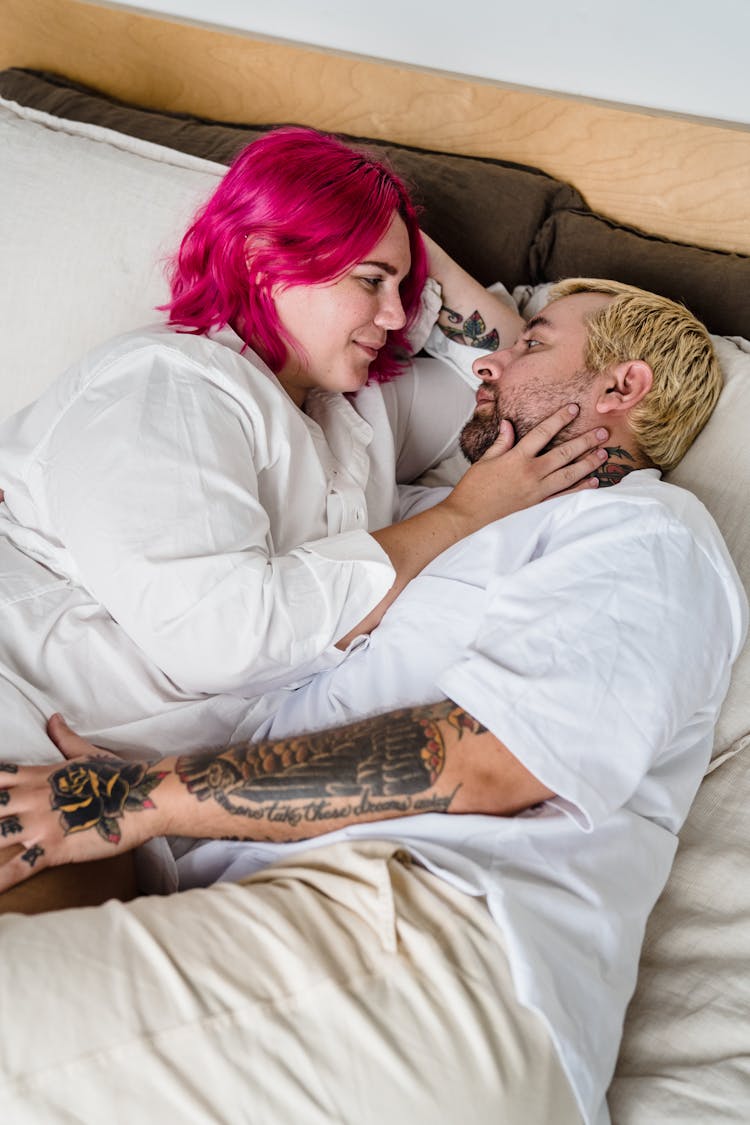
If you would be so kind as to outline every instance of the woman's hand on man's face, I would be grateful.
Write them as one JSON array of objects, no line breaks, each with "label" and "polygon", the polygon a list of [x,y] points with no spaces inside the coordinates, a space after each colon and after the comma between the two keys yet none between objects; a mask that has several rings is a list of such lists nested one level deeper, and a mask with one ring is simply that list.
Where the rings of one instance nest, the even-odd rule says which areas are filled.
[{"label": "woman's hand on man's face", "polygon": [[573,403],[561,408],[539,423],[515,444],[512,424],[503,419],[497,439],[470,468],[443,503],[465,525],[467,534],[503,517],[556,495],[596,488],[599,482],[595,473],[607,459],[607,452],[602,446],[610,434],[603,427],[589,431],[547,448],[561,430],[570,424],[579,411]]}]

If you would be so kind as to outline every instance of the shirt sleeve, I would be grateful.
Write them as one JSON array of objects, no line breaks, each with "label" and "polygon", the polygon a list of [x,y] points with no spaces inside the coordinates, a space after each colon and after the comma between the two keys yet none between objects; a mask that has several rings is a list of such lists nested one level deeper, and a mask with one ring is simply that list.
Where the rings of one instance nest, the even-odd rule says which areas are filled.
[{"label": "shirt sleeve", "polygon": [[394,571],[386,554],[366,531],[351,530],[327,540],[308,542],[281,554],[274,553],[272,528],[260,497],[262,472],[273,471],[273,451],[258,448],[268,440],[260,418],[256,428],[227,392],[197,376],[193,365],[157,350],[136,360],[127,356],[109,378],[93,381],[76,399],[56,429],[43,467],[51,519],[77,568],[81,582],[163,672],[180,688],[191,692],[250,695],[315,669],[315,661],[377,603],[392,585]]},{"label": "shirt sleeve", "polygon": [[545,552],[513,573],[493,579],[487,589],[486,608],[472,646],[437,680],[442,691],[492,731],[543,784],[558,795],[558,802],[587,829],[597,825],[628,800],[660,758],[696,743],[707,760],[715,715],[727,682],[734,637],[726,590],[721,576],[689,530],[658,507],[644,516],[643,510],[613,503],[605,513],[596,504],[570,521],[556,550]]},{"label": "shirt sleeve", "polygon": [[423,348],[428,337],[439,316],[442,300],[441,287],[435,279],[427,277],[420,299],[420,306],[416,317],[409,331],[409,342],[412,355],[416,355]]}]

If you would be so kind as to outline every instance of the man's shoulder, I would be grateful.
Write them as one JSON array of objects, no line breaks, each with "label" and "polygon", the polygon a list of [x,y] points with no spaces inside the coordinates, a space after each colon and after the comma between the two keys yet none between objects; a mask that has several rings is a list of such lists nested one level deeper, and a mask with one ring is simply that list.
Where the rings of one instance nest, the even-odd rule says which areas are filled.
[{"label": "man's shoulder", "polygon": [[661,478],[657,470],[642,470],[631,474],[615,487],[607,491],[610,502],[614,501],[621,512],[629,510],[642,521],[651,525],[654,529],[676,534],[682,529],[708,553],[729,560],[723,537],[713,517],[702,501],[691,491]]},{"label": "man's shoulder", "polygon": [[702,501],[690,491],[661,479],[657,470],[640,470],[632,473],[614,487],[576,493],[552,502],[555,507],[553,519],[544,528],[545,553],[575,545],[583,552],[596,552],[614,567],[626,549],[632,560],[640,552],[647,558],[661,559],[664,566],[680,569],[690,566],[690,557],[696,550],[705,556],[724,585],[737,588],[741,585],[719,527]]},{"label": "man's shoulder", "polygon": [[602,525],[623,523],[635,534],[638,525],[656,530],[680,524],[697,537],[721,540],[721,535],[709,511],[695,494],[677,485],[664,481],[656,469],[646,469],[632,472],[612,488],[601,488],[593,492],[574,493],[569,499],[574,502],[569,511],[577,508],[578,512],[590,511],[595,517],[599,513]]},{"label": "man's shoulder", "polygon": [[[642,470],[631,474],[615,487],[585,495],[578,516],[570,521],[573,530],[569,534],[586,539],[590,548],[596,535],[600,536],[597,548],[610,544],[613,567],[626,554],[632,564],[637,562],[652,578],[658,574],[663,587],[672,590],[682,587],[686,597],[702,593],[707,596],[708,583],[713,585],[727,603],[739,638],[746,630],[747,602],[745,591],[722,534],[712,515],[700,499],[691,491],[661,479],[656,470]],[[567,533],[563,525],[558,538],[559,544]]]}]

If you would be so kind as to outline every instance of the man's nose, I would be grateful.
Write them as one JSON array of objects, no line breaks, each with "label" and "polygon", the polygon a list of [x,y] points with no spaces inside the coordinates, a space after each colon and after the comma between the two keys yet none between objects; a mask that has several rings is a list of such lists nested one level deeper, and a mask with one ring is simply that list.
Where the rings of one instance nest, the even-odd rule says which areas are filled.
[{"label": "man's nose", "polygon": [[484,382],[492,382],[500,378],[507,364],[510,348],[497,350],[487,355],[477,358],[472,365],[473,374]]}]

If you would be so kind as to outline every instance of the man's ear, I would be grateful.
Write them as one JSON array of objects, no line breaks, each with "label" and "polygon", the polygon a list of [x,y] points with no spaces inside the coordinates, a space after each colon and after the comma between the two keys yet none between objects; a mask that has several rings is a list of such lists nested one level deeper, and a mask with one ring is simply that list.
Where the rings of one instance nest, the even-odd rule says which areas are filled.
[{"label": "man's ear", "polygon": [[602,378],[601,390],[595,409],[599,414],[626,414],[649,393],[653,385],[653,373],[651,368],[646,362],[639,360],[630,360],[617,364],[610,368]]}]

